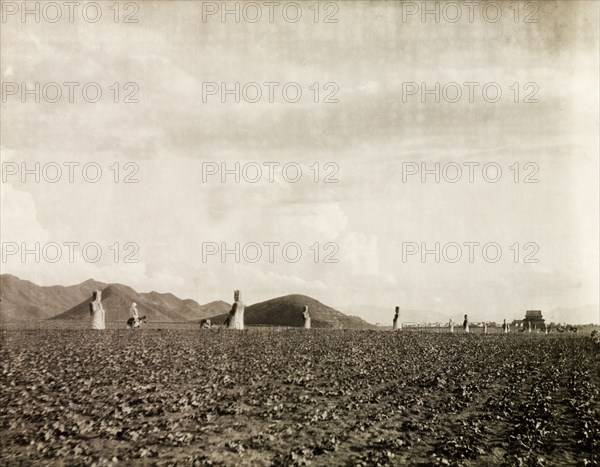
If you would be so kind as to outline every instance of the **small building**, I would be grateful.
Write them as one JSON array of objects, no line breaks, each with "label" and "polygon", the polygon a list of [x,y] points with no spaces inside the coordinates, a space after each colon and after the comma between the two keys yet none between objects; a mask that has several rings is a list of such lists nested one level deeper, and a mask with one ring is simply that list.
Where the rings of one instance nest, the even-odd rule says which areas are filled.
[{"label": "small building", "polygon": [[543,331],[545,328],[545,321],[542,315],[542,310],[527,310],[525,318],[523,321],[523,329],[528,331],[530,322],[531,324],[531,330],[538,330]]},{"label": "small building", "polygon": [[519,320],[515,319],[509,324],[513,327],[518,330],[521,330],[523,327],[523,320]]}]

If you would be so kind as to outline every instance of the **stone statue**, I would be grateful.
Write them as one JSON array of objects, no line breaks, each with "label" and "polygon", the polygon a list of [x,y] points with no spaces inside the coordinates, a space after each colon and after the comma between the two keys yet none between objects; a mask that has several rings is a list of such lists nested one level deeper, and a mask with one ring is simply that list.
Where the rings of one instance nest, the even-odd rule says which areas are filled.
[{"label": "stone statue", "polygon": [[130,318],[133,318],[135,323],[136,322],[139,321],[139,315],[136,302],[132,302],[131,306],[130,307]]},{"label": "stone statue", "polygon": [[98,290],[93,292],[93,299],[90,303],[90,309],[91,321],[92,329],[96,329],[101,330],[105,329],[105,311],[103,306],[101,302],[101,296],[102,292]]},{"label": "stone statue", "polygon": [[399,311],[399,307],[397,305],[395,308],[395,314],[393,320],[393,331],[398,330]]},{"label": "stone statue", "polygon": [[235,329],[244,330],[244,314],[245,306],[240,298],[240,291],[235,289],[234,294],[234,302],[230,311],[226,324],[229,329]]},{"label": "stone statue", "polygon": [[464,316],[463,327],[463,329],[465,333],[469,333],[469,325],[468,316],[466,313]]},{"label": "stone statue", "polygon": [[304,306],[303,312],[304,326],[305,329],[310,329],[311,327],[311,319],[310,315],[308,311],[308,306]]}]

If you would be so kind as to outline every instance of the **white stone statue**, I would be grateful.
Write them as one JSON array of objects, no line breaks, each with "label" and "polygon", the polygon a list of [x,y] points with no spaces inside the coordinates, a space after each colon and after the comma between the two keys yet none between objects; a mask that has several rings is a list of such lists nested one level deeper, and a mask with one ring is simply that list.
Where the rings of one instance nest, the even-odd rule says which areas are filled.
[{"label": "white stone statue", "polygon": [[310,315],[308,311],[308,306],[304,306],[303,314],[304,324],[304,328],[306,329],[310,329],[311,327],[311,319]]},{"label": "white stone statue", "polygon": [[105,311],[103,306],[101,302],[101,296],[102,292],[98,290],[93,293],[93,299],[90,305],[90,309],[92,329],[96,329],[101,330],[105,329]]},{"label": "white stone statue", "polygon": [[244,330],[244,314],[245,306],[240,298],[240,291],[235,289],[234,294],[234,302],[230,311],[229,316],[226,323],[229,329],[235,329]]},{"label": "white stone statue", "polygon": [[137,321],[139,320],[139,315],[136,302],[132,302],[131,306],[130,307],[130,317]]}]

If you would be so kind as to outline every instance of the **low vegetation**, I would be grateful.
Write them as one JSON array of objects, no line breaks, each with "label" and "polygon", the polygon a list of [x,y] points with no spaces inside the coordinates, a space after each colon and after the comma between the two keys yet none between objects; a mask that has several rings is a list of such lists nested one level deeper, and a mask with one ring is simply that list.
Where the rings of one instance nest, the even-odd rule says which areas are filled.
[{"label": "low vegetation", "polygon": [[245,331],[146,329],[136,332],[47,330],[35,332],[6,332],[2,335],[0,413],[2,465],[34,464],[59,465],[357,465],[598,465],[600,452],[599,408],[600,364],[597,345],[588,337],[569,335],[483,335],[337,330],[286,330],[250,329]]}]

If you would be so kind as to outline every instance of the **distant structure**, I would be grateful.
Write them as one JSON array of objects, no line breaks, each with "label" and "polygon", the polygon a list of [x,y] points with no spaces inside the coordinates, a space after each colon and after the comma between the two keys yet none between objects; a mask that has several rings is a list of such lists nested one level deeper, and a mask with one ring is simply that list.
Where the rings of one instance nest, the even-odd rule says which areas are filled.
[{"label": "distant structure", "polygon": [[542,310],[527,310],[525,318],[523,321],[523,327],[528,329],[528,332],[531,332],[533,330],[540,331],[545,329],[545,321],[542,315]]},{"label": "distant structure", "polygon": [[234,302],[230,311],[228,317],[226,321],[226,326],[230,329],[244,330],[244,314],[245,306],[241,300],[239,290],[234,290]]},{"label": "distant structure", "polygon": [[304,328],[306,329],[310,329],[311,327],[311,319],[310,315],[308,311],[308,306],[304,306],[303,314],[304,324]]},{"label": "distant structure", "polygon": [[469,333],[469,325],[468,316],[466,313],[464,316],[463,327],[463,329],[465,333]]},{"label": "distant structure", "polygon": [[[393,320],[393,331],[398,330],[399,312],[399,306],[396,306],[395,309],[395,314]],[[401,328],[401,323],[400,326]]]},{"label": "distant structure", "polygon": [[92,329],[103,330],[105,329],[105,311],[101,301],[102,292],[99,290],[93,291],[93,299],[90,303],[90,307],[91,323]]},{"label": "distant structure", "polygon": [[449,321],[449,325],[450,333],[454,333],[454,324],[451,318]]}]

